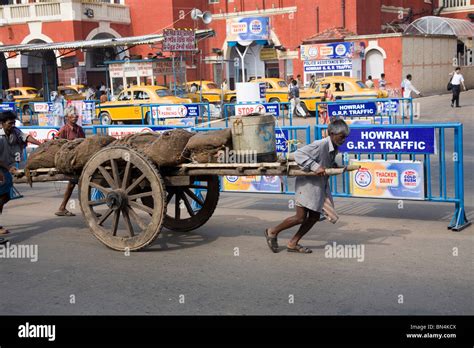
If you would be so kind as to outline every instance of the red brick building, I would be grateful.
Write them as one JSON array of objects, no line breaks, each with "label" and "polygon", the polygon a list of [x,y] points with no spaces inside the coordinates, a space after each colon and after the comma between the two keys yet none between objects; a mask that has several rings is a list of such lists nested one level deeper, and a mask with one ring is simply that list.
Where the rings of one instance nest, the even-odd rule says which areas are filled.
[{"label": "red brick building", "polygon": [[[264,43],[250,45],[245,61],[246,77],[261,76],[284,76],[303,74],[303,62],[299,56],[299,48],[302,43],[332,28],[340,28],[353,36],[381,34],[399,35],[412,22],[420,17],[435,15],[470,20],[474,11],[474,0],[267,0],[102,0],[52,0],[48,1],[2,0],[0,7],[0,45],[47,43],[142,35],[161,32],[165,27],[186,28],[210,28],[215,30],[217,36],[199,42],[200,52],[185,55],[188,80],[200,78],[220,80],[225,77],[232,79],[241,77],[233,62],[238,56],[236,48],[228,45],[227,25],[232,19],[246,17],[269,17],[269,39]],[[40,87],[43,69],[43,60],[48,62],[50,74],[58,66],[58,83],[70,84],[70,82],[95,84],[106,79],[103,61],[109,59],[119,59],[125,56],[140,55],[144,57],[161,49],[159,45],[143,45],[124,52],[118,47],[81,51],[70,53],[64,50],[53,51],[56,56],[76,56],[78,66],[67,70],[60,68],[64,61],[54,58],[51,51],[45,60],[39,55],[7,54],[6,67],[0,56],[0,65],[3,65],[2,83],[4,87],[27,85]],[[190,12],[194,7],[212,13],[213,21],[209,25],[190,19]],[[383,59],[390,60],[392,55],[396,58],[401,54],[402,44],[394,42],[383,55]],[[402,69],[397,68],[389,72],[401,79]],[[345,35],[328,40],[348,40]],[[365,67],[361,66],[362,79]]]}]

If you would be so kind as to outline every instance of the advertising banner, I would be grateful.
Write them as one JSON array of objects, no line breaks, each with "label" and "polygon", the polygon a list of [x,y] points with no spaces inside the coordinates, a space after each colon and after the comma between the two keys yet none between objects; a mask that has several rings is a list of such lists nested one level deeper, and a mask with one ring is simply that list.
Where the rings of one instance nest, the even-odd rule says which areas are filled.
[{"label": "advertising banner", "polygon": [[182,126],[195,127],[196,125],[196,119],[194,118],[169,118],[164,120],[164,124],[167,125],[177,125]]},{"label": "advertising banner", "polygon": [[375,127],[352,128],[348,137],[343,145],[339,147],[339,152],[362,153],[384,153],[382,152],[397,153],[435,154],[435,132],[434,127],[409,128],[401,126],[387,127]]},{"label": "advertising banner", "polygon": [[280,116],[279,104],[271,103],[263,103],[261,104],[250,104],[236,105],[235,108],[235,115],[240,116],[244,116],[253,113],[270,113],[276,116]]},{"label": "advertising banner", "polygon": [[163,51],[192,51],[196,49],[195,42],[195,34],[193,30],[177,29],[164,29],[163,32],[164,39],[163,44]]},{"label": "advertising banner", "polygon": [[364,161],[351,160],[349,164],[359,165],[362,167],[357,171],[351,172],[350,190],[352,195],[356,197],[384,198],[401,199],[411,199],[424,200],[424,180],[423,163],[419,161],[376,161],[362,160]]},{"label": "advertising banner", "polygon": [[280,177],[276,176],[223,176],[223,191],[244,192],[257,192],[278,193],[282,193],[282,181]]},{"label": "advertising banner", "polygon": [[154,119],[173,118],[196,117],[200,116],[199,105],[195,104],[189,104],[187,105],[165,105],[156,107],[152,107],[152,115]]},{"label": "advertising banner", "polygon": [[320,60],[304,61],[304,71],[309,73],[312,72],[348,72],[352,71],[353,67],[352,60],[350,59],[330,59],[328,60]]},{"label": "advertising banner", "polygon": [[354,53],[354,44],[351,42],[338,42],[334,43],[317,44],[307,45],[302,45],[300,48],[301,56],[301,60],[307,61],[308,60],[322,60],[333,59],[348,58],[352,58]]},{"label": "advertising banner", "polygon": [[269,39],[269,17],[248,17],[246,18],[236,18],[227,20],[227,33],[228,41],[235,42],[246,41],[265,40]]},{"label": "advertising banner", "polygon": [[71,101],[71,104],[75,109],[79,116],[78,124],[81,125],[90,125],[92,124],[92,120],[95,116],[95,102],[93,101],[87,101],[80,100],[76,101]]},{"label": "advertising banner", "polygon": [[349,116],[347,117],[358,116],[375,116],[377,113],[377,106],[375,102],[360,102],[356,103],[350,102],[340,102],[342,103],[328,104],[328,115],[331,117],[344,117]]}]

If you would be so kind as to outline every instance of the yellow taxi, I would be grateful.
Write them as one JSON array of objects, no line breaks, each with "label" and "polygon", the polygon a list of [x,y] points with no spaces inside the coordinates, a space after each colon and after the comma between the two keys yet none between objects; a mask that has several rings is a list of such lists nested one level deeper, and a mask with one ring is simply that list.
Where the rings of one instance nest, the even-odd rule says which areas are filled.
[{"label": "yellow taxi", "polygon": [[[123,122],[130,121],[136,123],[141,123],[142,119],[142,110],[141,105],[152,104],[179,104],[192,103],[191,99],[187,98],[182,98],[174,96],[166,87],[160,86],[133,86],[123,90],[114,101],[103,103],[96,109],[96,113],[99,117],[103,125],[109,125],[118,122]],[[149,124],[151,120],[150,111],[144,108],[144,119],[145,123]]]},{"label": "yellow taxi", "polygon": [[[198,102],[201,100],[200,97],[201,93],[199,92],[202,85],[202,102],[217,103],[221,102],[222,95],[222,91],[216,83],[212,81],[204,81],[203,79],[202,83],[199,81],[191,81],[186,83],[186,89],[188,92],[188,97],[192,99],[193,102]],[[229,90],[224,90],[224,103],[234,103],[236,100],[236,92]],[[191,92],[194,83],[196,87],[196,92]]]},{"label": "yellow taxi", "polygon": [[77,85],[68,85],[64,87],[67,88],[75,90],[78,94],[79,94],[85,97],[86,95],[87,87],[85,85],[79,84],[75,84]]},{"label": "yellow taxi", "polygon": [[71,86],[58,86],[58,93],[62,95],[66,100],[84,100],[86,96],[82,94],[76,89]]},{"label": "yellow taxi", "polygon": [[22,110],[23,114],[29,114],[30,110],[29,102],[34,102],[43,101],[42,96],[37,92],[39,92],[36,88],[30,87],[15,87],[6,90],[7,95],[11,93],[16,104],[18,108]]},{"label": "yellow taxi", "polygon": [[[340,76],[329,76],[317,80],[316,86],[314,90],[307,89],[304,91],[310,91],[311,96],[305,95],[301,95],[301,101],[305,103],[307,107],[310,111],[314,111],[316,103],[321,101],[321,98],[326,90],[328,90],[333,94],[334,98],[345,100],[359,100],[381,98],[387,98],[388,94],[387,91],[367,87],[364,82],[360,81],[359,79]],[[313,99],[315,95],[316,99]]]}]

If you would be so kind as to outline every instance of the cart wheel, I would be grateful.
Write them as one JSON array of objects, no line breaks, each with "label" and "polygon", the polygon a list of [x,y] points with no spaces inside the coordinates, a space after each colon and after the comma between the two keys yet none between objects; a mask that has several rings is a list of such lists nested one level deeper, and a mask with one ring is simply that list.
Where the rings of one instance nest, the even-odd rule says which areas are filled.
[{"label": "cart wheel", "polygon": [[[167,203],[169,208],[163,224],[167,229],[179,232],[187,232],[198,228],[205,224],[211,217],[217,205],[219,197],[219,181],[218,176],[196,176],[191,178],[192,185],[188,186],[167,186]],[[145,205],[153,208],[151,197],[147,197],[142,200]]]},{"label": "cart wheel", "polygon": [[[115,250],[124,251],[134,251],[139,250],[151,244],[160,233],[166,212],[166,206],[164,184],[160,175],[154,164],[143,155],[126,146],[112,146],[101,150],[88,161],[83,170],[79,186],[79,194],[81,209],[92,232],[102,243]],[[143,203],[144,198],[153,203],[153,209]],[[92,189],[98,190],[105,198],[93,194]]]}]

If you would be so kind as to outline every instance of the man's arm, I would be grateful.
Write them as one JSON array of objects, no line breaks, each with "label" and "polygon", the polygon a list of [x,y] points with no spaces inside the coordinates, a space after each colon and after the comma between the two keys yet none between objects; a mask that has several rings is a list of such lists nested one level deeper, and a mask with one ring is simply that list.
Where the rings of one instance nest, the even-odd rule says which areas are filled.
[{"label": "man's arm", "polygon": [[36,145],[41,145],[41,142],[36,139],[30,135],[28,135],[26,139],[26,142]]},{"label": "man's arm", "polygon": [[295,160],[300,167],[305,171],[312,171],[320,175],[324,175],[325,168],[317,162],[317,159],[320,158],[320,152],[321,150],[320,145],[315,142],[309,144],[300,149],[295,152]]}]

